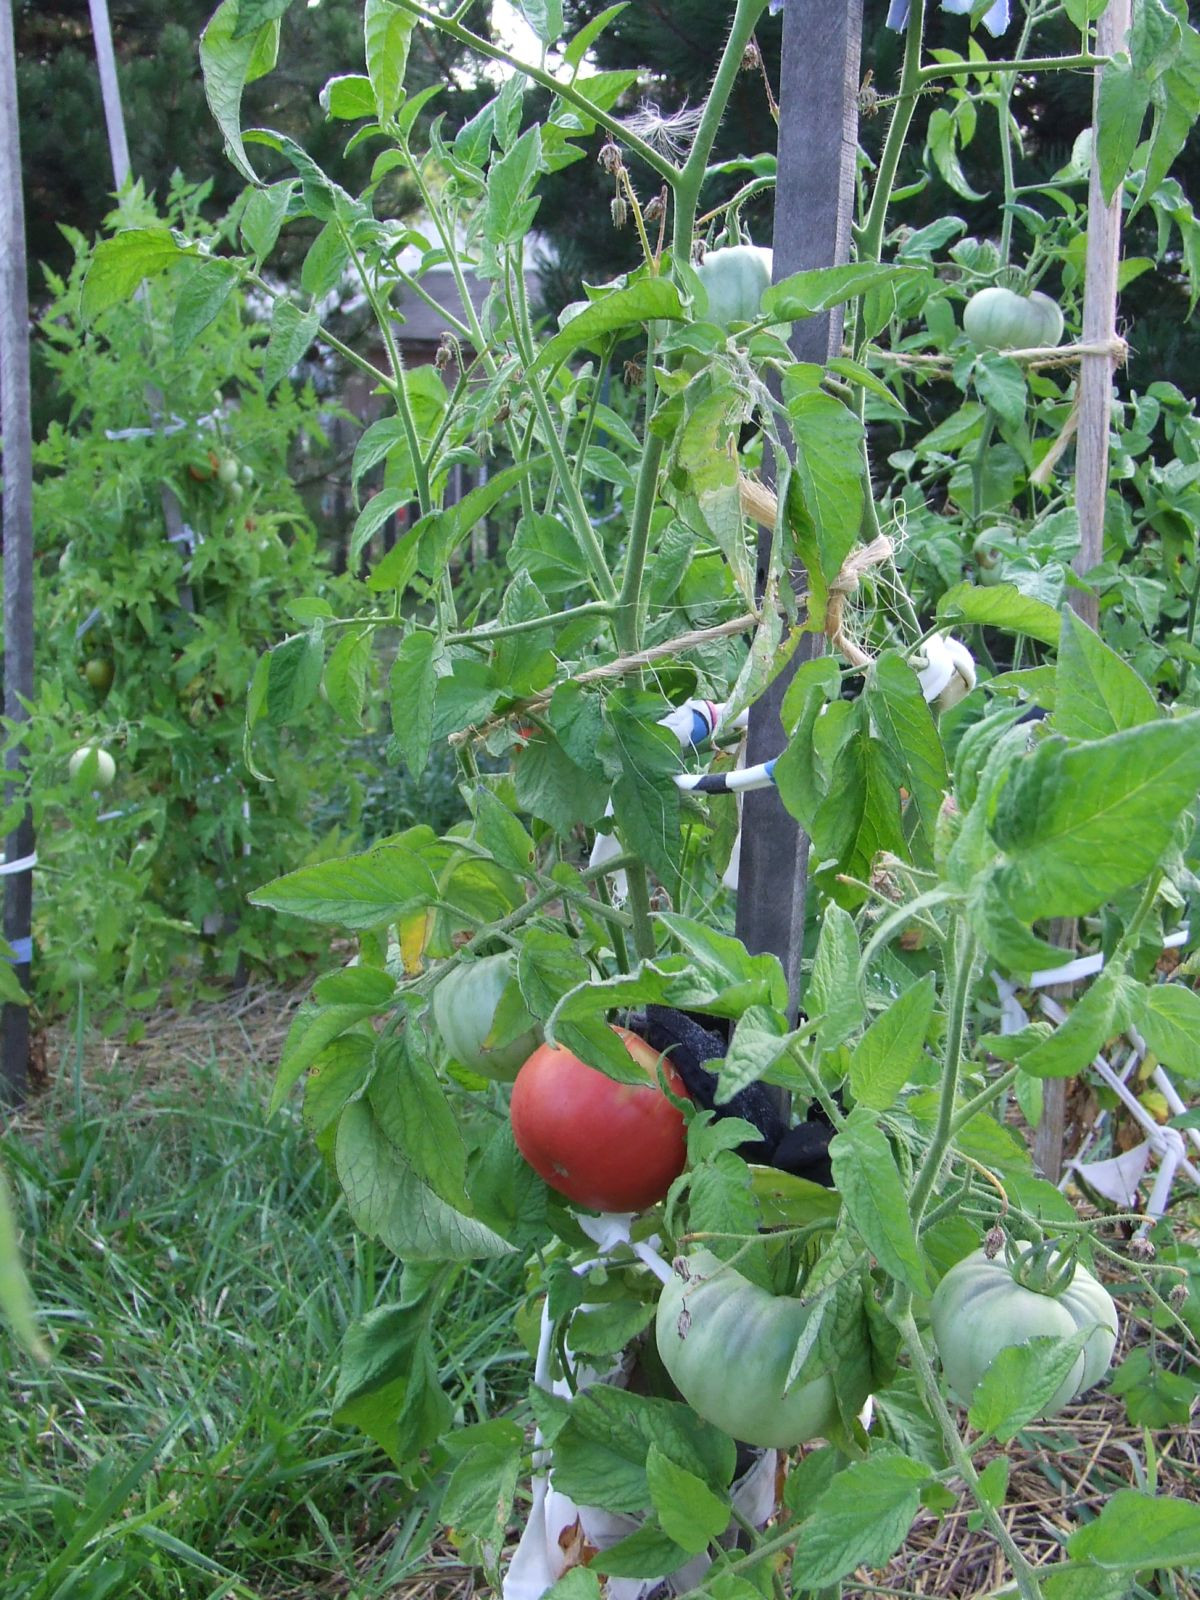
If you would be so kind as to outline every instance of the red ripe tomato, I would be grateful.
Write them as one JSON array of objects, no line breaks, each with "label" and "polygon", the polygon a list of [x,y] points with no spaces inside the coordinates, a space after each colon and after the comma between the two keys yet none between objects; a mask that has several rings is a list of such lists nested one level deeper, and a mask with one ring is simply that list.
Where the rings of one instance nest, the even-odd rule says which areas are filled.
[{"label": "red ripe tomato", "polygon": [[[615,1028],[634,1061],[647,1073],[645,1085],[621,1084],[587,1065],[568,1050],[543,1043],[519,1070],[513,1087],[510,1110],[514,1136],[520,1153],[548,1184],[576,1204],[603,1212],[639,1212],[662,1199],[686,1162],[685,1120],[657,1084],[659,1053],[632,1032]],[[675,1094],[686,1098],[686,1091],[670,1063],[663,1061],[666,1080]]]}]

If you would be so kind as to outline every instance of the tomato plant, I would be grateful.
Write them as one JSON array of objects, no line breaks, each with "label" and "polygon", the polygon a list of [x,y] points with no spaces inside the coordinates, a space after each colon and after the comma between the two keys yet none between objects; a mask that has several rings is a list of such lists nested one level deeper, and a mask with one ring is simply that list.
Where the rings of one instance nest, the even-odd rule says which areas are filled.
[{"label": "tomato plant", "polygon": [[[1087,500],[1074,481],[1088,167],[1081,143],[1052,186],[1015,139],[1028,74],[1094,68],[1094,7],[1069,7],[1081,49],[1036,57],[1058,7],[1026,6],[1005,61],[971,42],[972,17],[950,8],[961,51],[929,47],[930,7],[888,8],[907,34],[888,116],[867,129],[849,262],[784,277],[767,298],[772,327],[733,339],[724,329],[761,320],[766,256],[741,243],[740,209],[770,188],[773,157],[714,162],[716,126],[757,45],[764,0],[737,0],[698,116],[628,115],[629,74],[590,69],[615,7],[566,41],[558,7],[525,8],[545,47],[460,127],[424,121],[399,80],[407,30],[432,27],[494,61],[498,46],[418,0],[372,0],[364,20],[365,73],[339,72],[326,91],[330,119],[411,179],[424,215],[412,230],[344,190],[283,132],[242,136],[232,87],[274,56],[274,17],[251,24],[226,2],[206,35],[204,58],[230,152],[252,188],[227,269],[270,301],[272,372],[321,347],[352,368],[382,405],[353,453],[349,591],[337,608],[302,601],[248,686],[246,746],[265,771],[321,696],[359,706],[377,651],[388,663],[392,761],[415,783],[450,761],[469,816],[440,833],[425,818],[340,859],[298,860],[252,902],[358,938],[357,961],[319,978],[284,1047],[276,1099],[305,1077],[305,1108],[358,1227],[406,1262],[402,1299],[359,1320],[347,1338],[345,1394],[403,1471],[426,1473],[446,1415],[429,1378],[396,1391],[394,1374],[429,1372],[428,1325],[453,1274],[517,1250],[531,1265],[521,1324],[538,1359],[534,1413],[552,1438],[554,1493],[644,1524],[584,1573],[665,1577],[716,1548],[731,1513],[736,1441],[828,1440],[803,1472],[821,1500],[783,1508],[763,1552],[795,1544],[793,1587],[824,1590],[891,1557],[919,1509],[961,1484],[1027,1600],[1042,1587],[951,1405],[966,1344],[940,1325],[959,1260],[1005,1219],[1015,1236],[1082,1243],[1183,1340],[1188,1318],[1157,1289],[1162,1274],[1034,1171],[1029,1140],[1049,1082],[1082,1072],[1122,1027],[1184,1078],[1200,1078],[1200,1002],[1185,980],[1152,981],[1152,951],[1179,927],[1200,863],[1193,820],[1200,770],[1195,518],[1200,431],[1183,396],[1121,390],[1099,564],[1077,559]],[[1200,47],[1176,0],[1165,0],[1109,73],[1100,113],[1126,108],[1087,148],[1185,297],[1200,258],[1200,225],[1167,171],[1200,98],[1189,65]],[[544,325],[533,302],[528,236],[545,179],[586,159],[613,185],[601,217],[630,225],[638,259]],[[811,843],[794,970],[736,936],[738,790],[770,784]],[[506,1483],[544,1460],[519,1423],[503,1436],[481,1392],[478,1433],[456,1458],[444,1508],[466,1553],[487,1565],[505,1544]],[[448,266],[455,299],[435,362],[406,365],[394,351],[394,302]],[[1099,980],[1060,1027],[1020,1008],[1019,989],[1077,954],[1055,941],[1068,921]],[[663,1015],[704,1043],[677,1064],[694,1104],[681,1113],[620,1027]],[[103,298],[117,262],[203,285],[211,263],[160,237],[118,241],[92,291]],[[1067,1307],[1028,1284],[1023,1324],[1052,1339],[1010,1360],[1078,1363]],[[773,760],[746,768],[745,715],[786,671]],[[827,363],[796,361],[780,330],[827,312],[843,319],[843,341]],[[982,1410],[980,1435],[1006,1441],[1047,1402],[1018,1382]],[[337,285],[380,324],[376,344],[354,348],[321,317]],[[508,1086],[490,1053],[527,1024],[545,1035]],[[660,1289],[654,1235],[668,1253],[711,1247],[693,1279]],[[308,252],[298,293],[263,265],[284,230]],[[934,172],[966,214],[907,219]],[[817,1131],[830,1189],[785,1166]],[[1154,121],[1141,175],[1132,172],[1137,117]],[[881,1403],[869,1431],[857,1419],[868,1389]],[[981,129],[1000,147],[974,170]],[[229,513],[219,480],[198,488]]]},{"label": "tomato plant", "polygon": [[533,1052],[517,1073],[509,1106],[513,1132],[519,1152],[550,1186],[578,1205],[605,1212],[640,1211],[662,1200],[686,1162],[684,1115],[663,1092],[656,1079],[660,1064],[672,1093],[687,1098],[681,1079],[653,1048],[627,1029],[615,1029],[631,1060],[645,1076],[645,1083],[619,1082],[586,1064],[570,1051],[545,1042]]}]

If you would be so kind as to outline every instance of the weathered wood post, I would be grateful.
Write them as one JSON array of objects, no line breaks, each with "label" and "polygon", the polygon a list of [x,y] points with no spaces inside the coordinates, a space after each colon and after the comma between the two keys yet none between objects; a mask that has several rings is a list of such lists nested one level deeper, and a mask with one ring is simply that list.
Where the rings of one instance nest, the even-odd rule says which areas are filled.
[{"label": "weathered wood post", "polygon": [[[1103,560],[1104,522],[1108,483],[1109,437],[1115,363],[1115,324],[1122,213],[1122,184],[1109,200],[1104,196],[1098,162],[1093,155],[1090,177],[1082,341],[1095,351],[1080,357],[1075,487],[1080,544],[1072,565],[1080,579]],[[1044,1085],[1042,1114],[1035,1139],[1034,1160],[1044,1176],[1056,1183],[1062,1174],[1068,1080],[1051,1078]],[[1112,0],[1097,24],[1097,53],[1105,57],[1125,48],[1131,21],[1131,0]],[[1071,588],[1069,604],[1090,627],[1098,628],[1098,596],[1089,588]],[[1050,937],[1055,944],[1074,945],[1075,923],[1069,919],[1053,924]],[[1093,104],[1093,151],[1100,118],[1100,90],[1103,68],[1096,68]],[[1066,998],[1070,988],[1049,991],[1056,998]]]},{"label": "weathered wood post", "polygon": [[[33,691],[32,456],[29,374],[29,314],[12,0],[2,0],[0,7],[0,412],[3,427],[4,713],[13,724],[25,721]],[[16,954],[15,973],[23,989],[28,990],[31,961],[32,874],[34,843],[32,814],[28,804],[5,841],[4,936]],[[0,1103],[21,1104],[28,1085],[29,1015],[26,1005],[5,1002],[0,1019]],[[20,791],[26,750],[17,744],[5,756],[5,803]]]},{"label": "weathered wood post", "polygon": [[[857,149],[858,92],[863,0],[785,0],[784,13],[773,268],[776,281],[798,271],[841,264],[848,260]],[[776,953],[787,972],[792,1014],[799,1008],[809,840],[772,788],[749,793],[744,800],[736,931],[751,951]],[[806,633],[791,663],[751,708],[746,762],[752,765],[777,757],[785,743],[780,714],[783,696],[796,668],[824,648],[821,634]],[[790,343],[796,360],[824,364],[841,346],[841,309],[795,323]],[[759,536],[759,584],[765,583],[770,542],[769,529]]]}]

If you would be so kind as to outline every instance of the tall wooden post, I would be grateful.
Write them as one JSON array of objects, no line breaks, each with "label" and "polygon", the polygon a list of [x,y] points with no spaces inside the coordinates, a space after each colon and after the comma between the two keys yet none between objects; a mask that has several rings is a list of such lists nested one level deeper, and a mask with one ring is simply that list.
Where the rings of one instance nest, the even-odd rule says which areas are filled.
[{"label": "tall wooden post", "polygon": [[[0,413],[3,428],[4,712],[16,725],[28,719],[27,704],[33,694],[32,447],[30,411],[28,297],[12,0],[0,0]],[[5,841],[4,936],[16,954],[15,971],[22,988],[28,991],[31,959],[32,864],[34,841],[32,815],[28,805]],[[29,1030],[28,1007],[8,1002],[0,1015],[0,1103],[19,1105],[25,1097],[28,1080]],[[5,800],[20,791],[27,751],[18,744],[5,755]]]},{"label": "tall wooden post", "polygon": [[[777,187],[773,243],[775,280],[799,271],[844,263],[848,259],[857,148],[857,99],[861,52],[862,0],[785,0],[783,33]],[[807,885],[808,837],[787,812],[773,788],[747,793],[743,811],[736,930],[751,951],[776,953],[786,969],[793,1017],[799,1005]],[[747,762],[754,765],[778,755],[785,744],[780,714],[783,696],[796,668],[822,650],[822,636],[808,632],[791,663],[750,710]],[[790,344],[797,361],[824,363],[841,346],[841,310],[795,323]],[[759,583],[765,584],[771,534],[763,532],[759,547]]]},{"label": "tall wooden post", "polygon": [[[1075,492],[1080,542],[1072,567],[1081,579],[1103,560],[1104,523],[1108,484],[1109,438],[1115,357],[1109,352],[1081,356],[1078,385],[1079,403]],[[1085,345],[1107,347],[1114,341],[1122,213],[1122,185],[1107,202],[1102,189],[1098,162],[1093,157],[1089,186],[1088,220],[1082,336]],[[1068,1080],[1052,1079],[1045,1082],[1042,1114],[1035,1138],[1034,1157],[1038,1168],[1049,1181],[1057,1182],[1062,1173]],[[1125,48],[1131,21],[1131,0],[1112,0],[1097,25],[1096,53],[1107,57]],[[1092,589],[1071,588],[1069,604],[1090,627],[1098,628],[1098,597]],[[1050,936],[1055,945],[1074,946],[1076,931],[1073,919],[1054,921]],[[1093,149],[1099,124],[1102,68],[1095,71],[1093,110]],[[1065,998],[1072,992],[1068,988],[1049,991],[1054,998]]]}]

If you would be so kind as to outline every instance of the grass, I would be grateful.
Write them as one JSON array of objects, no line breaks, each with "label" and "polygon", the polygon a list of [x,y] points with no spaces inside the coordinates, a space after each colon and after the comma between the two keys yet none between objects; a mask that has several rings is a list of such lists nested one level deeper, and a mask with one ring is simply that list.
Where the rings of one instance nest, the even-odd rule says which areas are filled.
[{"label": "grass", "polygon": [[[403,1483],[373,1444],[329,1418],[340,1344],[347,1322],[389,1296],[395,1265],[356,1234],[307,1134],[293,1117],[264,1123],[262,1103],[271,1063],[250,1071],[209,1056],[143,1090],[121,1074],[43,1097],[36,1110],[43,1129],[20,1128],[0,1144],[25,1234],[24,1247],[43,1328],[54,1344],[52,1365],[39,1370],[0,1329],[0,1591],[7,1600],[100,1600],[107,1595],[155,1600],[277,1600],[284,1595],[384,1600],[426,1567],[436,1526],[427,1490]],[[508,1267],[469,1277],[443,1324],[442,1377],[472,1415],[487,1412],[494,1394],[471,1369],[481,1349],[512,1352],[487,1372],[488,1383],[519,1383],[522,1364],[511,1329],[520,1269]]]}]

